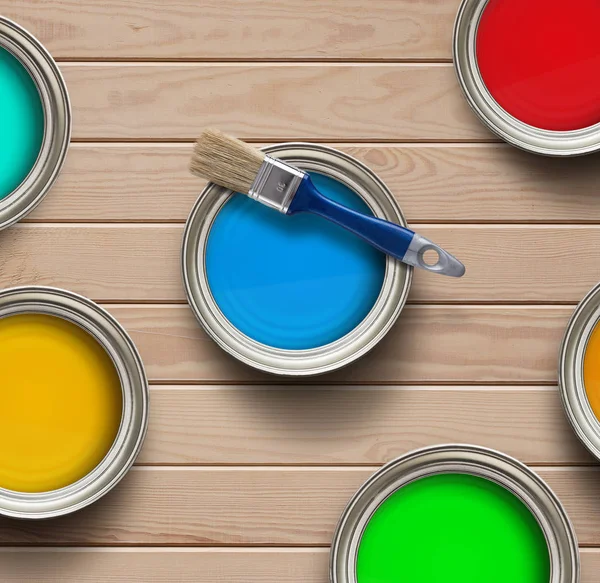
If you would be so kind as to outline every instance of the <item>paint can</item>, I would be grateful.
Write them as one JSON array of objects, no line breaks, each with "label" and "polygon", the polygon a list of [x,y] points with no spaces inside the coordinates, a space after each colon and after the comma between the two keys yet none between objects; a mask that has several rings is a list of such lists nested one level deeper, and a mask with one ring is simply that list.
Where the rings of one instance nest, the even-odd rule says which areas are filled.
[{"label": "paint can", "polygon": [[38,205],[54,183],[63,165],[69,144],[71,132],[71,109],[65,82],[57,65],[49,53],[36,38],[16,23],[0,15],[0,49],[4,49],[18,60],[33,81],[39,94],[44,120],[43,135],[38,155],[30,171],[18,185],[8,194],[0,199],[0,229],[6,228],[21,219]]},{"label": "paint can", "polygon": [[559,365],[559,387],[566,414],[576,434],[581,441],[596,458],[600,459],[600,423],[590,403],[584,379],[584,363],[587,349],[595,329],[600,321],[600,284],[598,284],[584,297],[575,310],[567,326],[560,350]]},{"label": "paint can", "polygon": [[[201,194],[188,219],[183,240],[183,277],[188,301],[196,317],[213,340],[227,352],[248,365],[270,373],[292,376],[306,376],[330,372],[351,363],[374,347],[388,331],[399,315],[406,301],[412,279],[412,268],[388,257],[382,258],[382,282],[371,308],[363,319],[352,329],[342,337],[318,347],[295,350],[275,347],[256,340],[243,333],[226,318],[216,301],[210,287],[206,264],[207,242],[216,217],[224,206],[235,194],[210,182]],[[265,152],[282,159],[312,173],[317,173],[344,185],[364,202],[375,216],[406,226],[406,222],[392,194],[383,182],[367,167],[349,155],[325,146],[302,143],[288,143],[264,148]],[[277,213],[273,210],[265,208],[259,212]],[[284,221],[296,219],[282,216]],[[247,199],[250,204],[257,204]],[[287,228],[288,222],[281,229]]]},{"label": "paint can", "polygon": [[[351,500],[342,515],[337,527],[332,544],[330,564],[330,580],[334,583],[362,583],[357,574],[359,550],[365,532],[373,516],[390,497],[406,488],[428,479],[451,475],[482,478],[500,491],[510,493],[532,514],[540,528],[548,550],[550,583],[576,583],[579,579],[579,558],[577,540],[572,526],[562,505],[544,481],[522,463],[502,453],[478,446],[449,444],[430,447],[411,452],[385,465],[370,478],[358,491]],[[425,540],[434,541],[437,533],[427,530],[423,534]],[[432,550],[428,550],[429,560],[435,563],[438,559]],[[397,556],[399,549],[392,544],[389,551]],[[398,524],[398,529],[410,529],[409,524]],[[451,544],[455,541],[443,538],[442,544]],[[418,513],[427,509],[427,505],[418,506]],[[523,559],[525,566],[531,561],[526,555]],[[463,522],[462,516],[456,516],[458,522]],[[406,536],[418,536],[414,531]],[[475,579],[482,575],[476,570]],[[468,571],[463,564],[459,570]],[[462,541],[457,541],[457,549]]]},{"label": "paint can", "polygon": [[124,476],[132,465],[141,448],[146,432],[148,420],[148,386],[142,362],[135,346],[125,330],[110,314],[90,300],[68,291],[53,288],[32,286],[8,289],[0,292],[0,319],[26,314],[54,316],[73,324],[91,336],[109,356],[118,376],[122,393],[122,409],[120,423],[116,436],[107,454],[95,468],[81,479],[63,488],[40,493],[20,492],[0,488],[0,514],[16,518],[29,519],[53,518],[76,511],[94,502],[114,487]]},{"label": "paint can", "polygon": [[[514,116],[499,103],[500,95],[497,100],[493,95],[495,88],[484,80],[489,69],[493,73],[498,70],[492,63],[483,70],[478,48],[478,35],[486,9],[497,10],[501,3],[493,0],[462,0],[455,23],[453,38],[453,61],[460,85],[469,104],[485,126],[505,141],[521,149],[538,154],[565,157],[591,153],[600,150],[600,123],[592,119],[589,123],[569,129],[557,130],[560,124],[543,127],[543,123],[536,124],[524,115],[532,123],[526,123],[517,117],[522,114],[513,110]],[[503,43],[489,41],[489,52],[496,59],[507,58],[506,70],[514,69],[514,59],[520,58],[507,50]],[[524,95],[520,109],[533,115],[541,109],[535,101],[529,102]],[[511,30],[503,32],[506,43],[516,33],[525,38],[533,39],[533,32],[525,33],[521,30],[517,33]],[[547,34],[539,41],[554,43],[566,49],[566,42]],[[511,84],[507,82],[502,95],[509,95],[519,85],[518,81]],[[557,118],[563,109],[558,101],[555,107],[548,103],[548,111],[554,111]],[[513,21],[523,21],[523,13],[517,9]],[[544,92],[540,87],[536,87],[539,101]],[[544,76],[532,73],[530,79],[539,79]],[[511,2],[523,9],[522,2]],[[564,17],[564,9],[557,5]],[[544,6],[540,6],[539,11],[544,12]],[[573,86],[569,82],[564,86]]]}]

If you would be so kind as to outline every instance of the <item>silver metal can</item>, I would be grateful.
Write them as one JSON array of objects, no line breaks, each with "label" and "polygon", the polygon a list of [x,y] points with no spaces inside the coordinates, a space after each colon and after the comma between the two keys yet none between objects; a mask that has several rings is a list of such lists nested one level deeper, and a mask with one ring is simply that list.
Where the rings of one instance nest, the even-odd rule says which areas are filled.
[{"label": "silver metal can", "polygon": [[527,124],[512,116],[499,105],[488,90],[481,75],[477,60],[476,43],[478,27],[489,0],[462,0],[455,23],[453,38],[453,61],[460,85],[469,104],[484,124],[493,132],[508,143],[525,150],[538,154],[563,157],[582,155],[600,150],[600,124],[572,131],[556,131],[541,129]]},{"label": "silver metal can", "polygon": [[141,448],[146,432],[148,420],[148,386],[142,361],[134,344],[124,329],[110,314],[90,300],[68,291],[45,287],[21,287],[0,291],[0,318],[21,314],[43,314],[59,317],[76,325],[91,335],[104,349],[110,357],[120,378],[122,393],[122,414],[120,426],[112,446],[102,462],[85,477],[66,487],[53,491],[38,493],[22,493],[0,488],[0,515],[26,519],[52,518],[76,511],[94,502],[114,487],[123,477],[132,465]]},{"label": "silver metal can", "polygon": [[385,465],[370,478],[358,491],[351,500],[342,515],[337,527],[332,544],[330,563],[330,579],[332,583],[357,583],[356,566],[359,545],[364,531],[373,514],[388,497],[410,482],[432,475],[446,473],[458,473],[474,475],[495,482],[512,493],[526,505],[538,522],[546,539],[551,565],[551,577],[549,583],[578,583],[580,569],[577,539],[568,517],[560,502],[545,482],[525,465],[502,453],[479,446],[449,444],[430,447],[413,451]]},{"label": "silver metal can", "polygon": [[[258,342],[242,333],[229,322],[218,307],[209,287],[205,262],[206,245],[212,225],[219,211],[232,195],[231,191],[210,183],[201,194],[188,219],[183,240],[183,277],[188,301],[196,317],[210,336],[226,351],[248,365],[270,373],[292,376],[305,376],[326,373],[349,364],[370,350],[383,338],[397,318],[405,305],[412,279],[412,268],[388,257],[382,286],[378,299],[364,320],[348,334],[332,343],[308,350],[290,350],[274,348]],[[363,199],[375,216],[406,226],[406,222],[392,194],[383,182],[367,167],[349,155],[325,146],[302,143],[288,143],[269,147],[262,150],[304,170],[317,172],[339,181]]]},{"label": "silver metal can", "polygon": [[7,50],[19,60],[34,82],[40,95],[44,116],[44,133],[40,151],[36,161],[28,175],[14,191],[0,201],[0,229],[6,228],[21,219],[38,205],[54,183],[63,165],[69,144],[71,132],[71,108],[66,86],[63,78],[53,58],[36,38],[16,23],[0,15],[0,47]]},{"label": "silver metal can", "polygon": [[600,422],[594,413],[588,399],[584,382],[584,359],[589,340],[595,327],[600,321],[600,283],[589,292],[576,308],[568,324],[560,350],[559,363],[559,387],[566,414],[577,436],[595,457],[600,459]]}]

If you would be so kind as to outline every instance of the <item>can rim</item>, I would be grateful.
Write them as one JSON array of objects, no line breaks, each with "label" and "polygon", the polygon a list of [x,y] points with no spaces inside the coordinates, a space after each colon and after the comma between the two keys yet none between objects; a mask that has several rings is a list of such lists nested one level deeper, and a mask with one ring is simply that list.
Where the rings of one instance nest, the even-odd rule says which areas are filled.
[{"label": "can rim", "polygon": [[[201,193],[189,216],[184,233],[182,251],[182,270],[187,299],[197,319],[212,339],[224,350],[249,366],[269,373],[296,377],[322,374],[346,366],[373,348],[390,329],[405,305],[412,280],[412,268],[390,258],[386,258],[386,269],[379,297],[363,321],[348,334],[329,344],[308,350],[290,350],[278,349],[255,341],[238,330],[226,319],[212,296],[208,283],[204,261],[198,261],[199,256],[204,258],[208,234],[216,215],[233,193],[210,182]],[[364,200],[376,215],[406,226],[406,222],[398,205],[386,185],[366,166],[351,156],[329,147],[301,142],[293,142],[264,147],[264,151],[308,170],[315,170],[340,180]],[[334,161],[343,165],[344,170],[351,168],[358,173],[352,178],[335,167]]]},{"label": "can rim", "polygon": [[559,353],[559,389],[566,416],[579,440],[596,458],[600,460],[600,421],[593,412],[586,393],[583,375],[583,362],[590,336],[600,320],[600,282],[588,292],[575,309],[568,323],[564,334]]},{"label": "can rim", "polygon": [[391,494],[407,484],[424,477],[442,473],[466,473],[490,480],[505,488],[522,501],[536,518],[546,538],[551,562],[551,578],[549,583],[578,583],[580,569],[577,539],[572,525],[560,501],[550,488],[536,473],[516,459],[493,449],[467,444],[443,444],[414,450],[386,464],[373,474],[358,490],[350,500],[342,514],[335,531],[330,556],[330,582],[335,583],[357,583],[355,565],[358,548],[364,529],[376,510]]},{"label": "can rim", "polygon": [[122,417],[120,426],[112,446],[102,461],[89,473],[79,480],[63,488],[47,492],[35,493],[24,493],[0,488],[0,515],[25,519],[37,519],[52,518],[73,512],[91,504],[112,489],[124,476],[133,464],[140,451],[147,431],[148,421],[149,395],[148,384],[142,360],[133,342],[123,327],[111,314],[94,302],[76,293],[57,288],[41,286],[22,286],[0,291],[0,318],[26,313],[47,314],[62,318],[78,326],[97,340],[110,357],[119,375],[123,399]]},{"label": "can rim", "polygon": [[479,22],[489,0],[461,0],[453,30],[453,62],[460,87],[469,105],[486,127],[505,141],[516,147],[529,152],[550,156],[563,157],[580,156],[600,150],[600,123],[576,130],[564,131],[553,131],[534,127],[519,120],[510,114],[497,103],[487,88],[480,73],[476,56],[476,38]]},{"label": "can rim", "polygon": [[0,15],[0,47],[5,49],[18,59],[34,82],[39,94],[44,114],[44,133],[39,154],[33,166],[23,181],[9,194],[0,201],[0,231],[20,220],[38,205],[53,185],[63,166],[71,137],[72,119],[70,100],[64,79],[56,63],[45,47],[31,33],[15,22]]}]

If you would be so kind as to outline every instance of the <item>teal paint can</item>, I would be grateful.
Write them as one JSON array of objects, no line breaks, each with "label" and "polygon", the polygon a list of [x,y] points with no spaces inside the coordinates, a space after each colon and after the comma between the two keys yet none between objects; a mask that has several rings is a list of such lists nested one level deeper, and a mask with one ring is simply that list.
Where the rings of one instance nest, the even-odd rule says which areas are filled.
[{"label": "teal paint can", "polygon": [[16,23],[4,17],[0,18],[0,229],[6,228],[21,219],[38,205],[54,183],[64,162],[70,139],[71,129],[71,109],[65,82],[56,64],[50,54],[36,38]]}]

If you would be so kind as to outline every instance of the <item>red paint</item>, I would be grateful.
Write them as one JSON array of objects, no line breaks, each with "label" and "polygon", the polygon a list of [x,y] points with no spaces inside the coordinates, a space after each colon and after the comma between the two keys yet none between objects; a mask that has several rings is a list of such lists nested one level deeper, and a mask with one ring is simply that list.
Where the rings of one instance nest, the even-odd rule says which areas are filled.
[{"label": "red paint", "polygon": [[600,0],[490,0],[482,15],[477,34],[477,59],[482,78],[493,97],[506,111],[521,121],[542,129],[562,131],[580,129],[600,122]]}]

